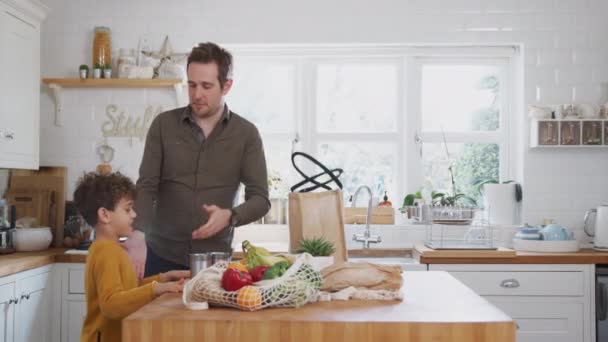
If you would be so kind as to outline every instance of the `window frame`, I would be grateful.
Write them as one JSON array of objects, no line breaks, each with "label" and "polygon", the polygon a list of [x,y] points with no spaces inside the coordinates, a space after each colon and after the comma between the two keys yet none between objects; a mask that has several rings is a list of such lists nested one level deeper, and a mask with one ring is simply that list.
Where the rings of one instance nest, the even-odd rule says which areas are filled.
[{"label": "window frame", "polygon": [[[423,63],[456,64],[487,63],[504,67],[504,74],[502,78],[500,104],[500,130],[493,132],[445,132],[447,142],[489,142],[498,144],[500,152],[499,180],[512,179],[515,174],[514,166],[516,157],[512,146],[516,136],[512,130],[516,121],[513,111],[516,94],[513,90],[515,76],[514,61],[520,49],[515,45],[492,46],[456,46],[385,44],[236,44],[224,46],[235,55],[235,64],[242,58],[249,58],[266,60],[293,61],[295,69],[294,102],[295,114],[295,133],[261,133],[263,140],[284,142],[285,139],[298,140],[296,149],[314,155],[318,152],[317,147],[321,142],[332,141],[349,141],[354,140],[376,142],[392,142],[396,144],[397,160],[393,167],[396,193],[390,196],[395,204],[400,206],[403,194],[418,191],[423,181],[423,168],[418,145],[415,141],[417,134],[426,142],[443,142],[442,132],[423,132],[421,128],[421,68]],[[354,133],[325,133],[317,131],[316,112],[316,66],[323,63],[354,62],[368,63],[370,58],[377,60],[394,60],[399,66],[398,94],[401,94],[398,103],[396,123],[398,128],[394,132]],[[293,167],[289,172],[291,180],[295,173]]]}]

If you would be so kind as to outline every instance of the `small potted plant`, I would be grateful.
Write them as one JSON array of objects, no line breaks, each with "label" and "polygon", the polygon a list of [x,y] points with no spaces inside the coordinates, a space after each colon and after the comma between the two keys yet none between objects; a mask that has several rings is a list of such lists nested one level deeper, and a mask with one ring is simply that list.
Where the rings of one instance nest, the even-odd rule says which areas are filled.
[{"label": "small potted plant", "polygon": [[112,69],[110,64],[106,64],[103,69],[103,77],[107,79],[110,79],[112,76]]},{"label": "small potted plant", "polygon": [[332,255],[335,251],[335,245],[324,237],[315,237],[311,238],[305,238],[301,240],[299,244],[300,248],[295,253],[307,253],[311,254],[314,258],[315,265],[312,267],[319,271],[324,268],[333,265],[334,261],[334,257]]},{"label": "small potted plant", "polygon": [[89,69],[87,65],[85,64],[81,64],[79,68],[79,74],[81,79],[85,79],[88,77],[88,73]]},{"label": "small potted plant", "polygon": [[99,63],[95,63],[93,70],[93,78],[97,79],[101,78],[101,72],[102,68],[100,64]]}]

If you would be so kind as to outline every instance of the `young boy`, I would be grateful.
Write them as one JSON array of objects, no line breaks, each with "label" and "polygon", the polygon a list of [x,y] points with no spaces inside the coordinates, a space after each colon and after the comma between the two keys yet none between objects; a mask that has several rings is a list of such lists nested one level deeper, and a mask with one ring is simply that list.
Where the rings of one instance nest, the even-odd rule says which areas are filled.
[{"label": "young boy", "polygon": [[105,175],[94,173],[85,174],[79,181],[73,197],[76,207],[87,223],[94,227],[96,238],[90,248],[86,263],[85,278],[85,290],[87,302],[87,312],[81,335],[81,342],[121,341],[121,320],[163,293],[182,291],[184,278],[190,277],[190,271],[171,271],[143,279],[139,284],[133,267],[127,254],[119,244],[119,238],[131,236],[132,224],[136,214],[133,208],[135,188],[133,182],[127,177],[117,172]]}]

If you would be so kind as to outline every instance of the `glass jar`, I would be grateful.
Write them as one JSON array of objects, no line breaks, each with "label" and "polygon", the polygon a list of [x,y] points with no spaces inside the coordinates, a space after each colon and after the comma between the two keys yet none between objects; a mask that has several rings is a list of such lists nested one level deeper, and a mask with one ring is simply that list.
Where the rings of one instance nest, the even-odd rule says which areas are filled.
[{"label": "glass jar", "polygon": [[93,49],[92,51],[93,61],[93,67],[96,65],[103,67],[111,64],[111,42],[110,29],[107,27],[99,26],[94,29]]},{"label": "glass jar", "polygon": [[121,48],[119,51],[119,55],[117,61],[118,78],[128,78],[129,71],[132,66],[136,65],[135,49],[130,49]]}]

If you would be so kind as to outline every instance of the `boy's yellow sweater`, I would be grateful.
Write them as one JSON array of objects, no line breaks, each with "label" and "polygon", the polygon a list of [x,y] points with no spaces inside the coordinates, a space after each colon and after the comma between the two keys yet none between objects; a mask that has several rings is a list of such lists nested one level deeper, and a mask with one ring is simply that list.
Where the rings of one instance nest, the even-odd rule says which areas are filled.
[{"label": "boy's yellow sweater", "polygon": [[153,281],[158,279],[158,275],[146,278],[141,281],[142,286],[138,286],[138,282],[135,272],[128,256],[117,241],[103,240],[97,240],[91,246],[87,257],[85,273],[85,289],[87,304],[87,312],[81,335],[81,342],[91,342],[106,341],[117,342],[121,341],[121,320],[154,299]]}]

